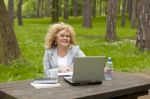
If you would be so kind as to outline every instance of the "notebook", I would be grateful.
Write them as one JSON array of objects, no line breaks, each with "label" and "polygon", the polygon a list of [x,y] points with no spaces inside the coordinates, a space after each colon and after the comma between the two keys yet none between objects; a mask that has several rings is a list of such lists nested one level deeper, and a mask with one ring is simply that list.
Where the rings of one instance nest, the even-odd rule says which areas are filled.
[{"label": "notebook", "polygon": [[58,79],[47,77],[43,78],[37,78],[32,81],[32,83],[43,84],[54,84],[58,82]]},{"label": "notebook", "polygon": [[74,63],[73,74],[70,76],[68,76],[64,77],[65,81],[66,81],[72,85],[82,85],[97,84],[101,84],[103,79],[104,79],[104,74],[105,60],[105,56],[88,56],[84,57],[75,57]]}]

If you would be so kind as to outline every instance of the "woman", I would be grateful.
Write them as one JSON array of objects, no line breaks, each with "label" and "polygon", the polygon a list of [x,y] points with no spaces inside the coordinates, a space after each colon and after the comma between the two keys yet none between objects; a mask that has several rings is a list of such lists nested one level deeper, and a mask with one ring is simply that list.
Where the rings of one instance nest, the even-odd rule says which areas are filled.
[{"label": "woman", "polygon": [[75,34],[74,30],[71,26],[61,22],[62,23],[57,23],[52,25],[48,30],[48,32],[45,39],[45,46],[46,48],[43,60],[44,72],[47,76],[47,71],[50,69],[58,69],[58,72],[62,72],[63,73],[72,71],[72,70],[74,63],[74,57],[77,56],[85,56],[83,52],[80,50],[79,46],[75,46],[75,37],[74,39]]}]

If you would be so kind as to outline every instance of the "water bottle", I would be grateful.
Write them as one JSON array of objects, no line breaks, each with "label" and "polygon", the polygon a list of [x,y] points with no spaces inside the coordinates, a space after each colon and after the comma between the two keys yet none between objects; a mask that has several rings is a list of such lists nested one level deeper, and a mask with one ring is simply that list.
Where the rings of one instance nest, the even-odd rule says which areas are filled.
[{"label": "water bottle", "polygon": [[113,76],[113,65],[111,57],[108,57],[108,58],[104,71],[105,80],[112,80]]}]

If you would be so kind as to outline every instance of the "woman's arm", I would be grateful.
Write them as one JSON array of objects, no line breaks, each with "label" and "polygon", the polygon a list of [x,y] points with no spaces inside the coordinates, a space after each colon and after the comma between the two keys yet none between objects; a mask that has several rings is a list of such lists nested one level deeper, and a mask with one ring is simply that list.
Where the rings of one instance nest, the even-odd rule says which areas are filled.
[{"label": "woman's arm", "polygon": [[85,56],[84,52],[83,51],[79,49],[77,53],[77,56]]},{"label": "woman's arm", "polygon": [[51,69],[50,60],[49,62],[49,57],[48,50],[45,50],[43,61],[44,72],[46,76],[47,74],[47,70]]}]

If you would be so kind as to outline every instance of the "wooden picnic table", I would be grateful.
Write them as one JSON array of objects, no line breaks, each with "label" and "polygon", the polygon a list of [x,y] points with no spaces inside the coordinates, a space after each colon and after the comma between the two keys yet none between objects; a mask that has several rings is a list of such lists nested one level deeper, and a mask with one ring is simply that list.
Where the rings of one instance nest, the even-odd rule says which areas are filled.
[{"label": "wooden picnic table", "polygon": [[140,96],[148,94],[148,90],[150,89],[150,79],[145,78],[131,73],[114,73],[114,77],[113,80],[109,81],[105,81],[105,79],[101,85],[94,85],[76,86],[71,86],[71,85],[67,83],[61,78],[60,79],[59,83],[61,83],[61,87],[53,88],[36,89],[30,85],[30,82],[33,80],[28,80],[12,82],[8,83],[1,83],[0,86],[0,99],[70,99],[74,98],[91,99],[131,99],[137,99],[138,96]]}]

